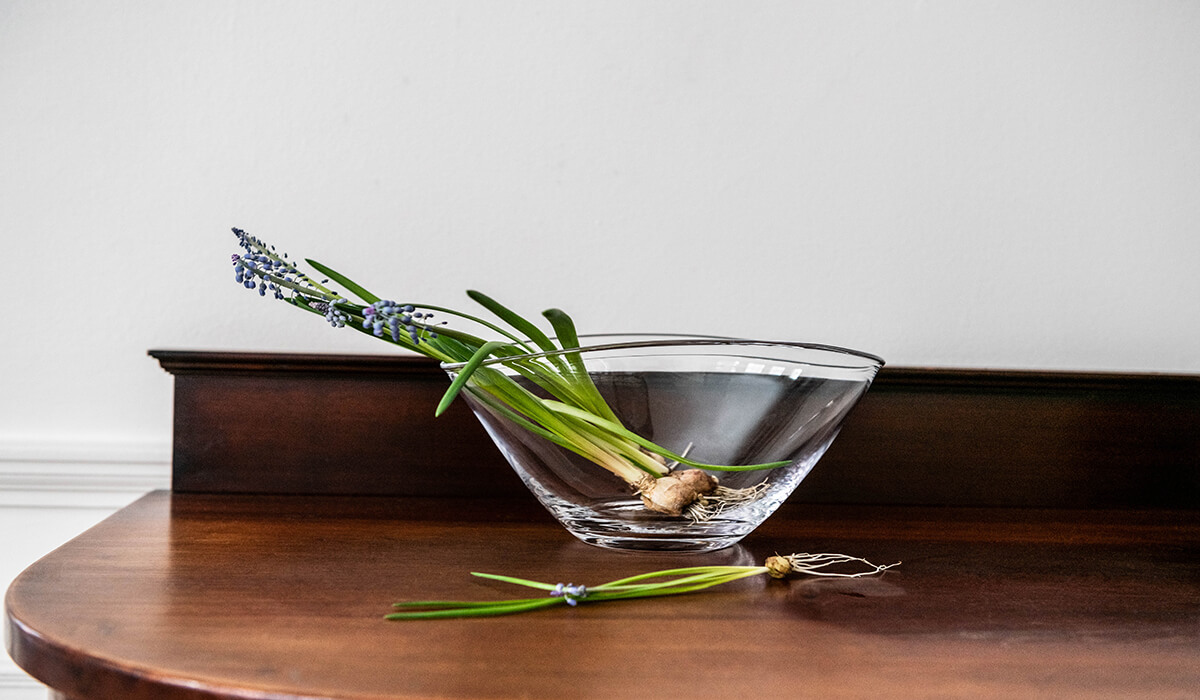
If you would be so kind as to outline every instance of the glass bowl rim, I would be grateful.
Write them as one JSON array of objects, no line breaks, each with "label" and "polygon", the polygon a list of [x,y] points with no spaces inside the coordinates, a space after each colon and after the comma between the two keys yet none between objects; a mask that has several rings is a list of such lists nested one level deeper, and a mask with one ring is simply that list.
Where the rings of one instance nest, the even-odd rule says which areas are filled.
[{"label": "glass bowl rim", "polygon": [[[864,359],[876,365],[876,371],[885,365],[884,359],[871,353],[834,345],[807,342],[766,340],[712,335],[661,333],[597,333],[579,335],[580,347],[490,358],[482,362],[481,367],[509,362],[530,360],[576,352],[585,352],[660,347],[748,346],[767,347],[784,347],[792,349],[821,351]],[[589,344],[588,339],[612,337],[645,339]],[[467,362],[443,363],[439,366],[445,371],[456,372],[466,366]]]}]

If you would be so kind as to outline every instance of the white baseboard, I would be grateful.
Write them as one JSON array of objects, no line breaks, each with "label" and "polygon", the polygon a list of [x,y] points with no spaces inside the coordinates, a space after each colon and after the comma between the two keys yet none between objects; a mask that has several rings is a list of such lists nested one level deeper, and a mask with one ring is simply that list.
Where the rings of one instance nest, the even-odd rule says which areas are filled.
[{"label": "white baseboard", "polygon": [[0,668],[0,700],[48,700],[48,689],[31,677],[13,667],[14,669]]},{"label": "white baseboard", "polygon": [[170,487],[170,442],[133,441],[0,439],[0,507],[98,508],[109,509],[122,507],[148,491]]},{"label": "white baseboard", "polygon": [[[125,441],[82,439],[17,439],[0,437],[0,523],[6,528],[19,528],[24,534],[19,542],[9,541],[0,550],[0,596],[19,571],[39,557],[113,511],[126,505],[150,490],[170,488],[170,441]],[[0,653],[0,700],[47,700],[48,689],[23,672],[4,655]]]}]

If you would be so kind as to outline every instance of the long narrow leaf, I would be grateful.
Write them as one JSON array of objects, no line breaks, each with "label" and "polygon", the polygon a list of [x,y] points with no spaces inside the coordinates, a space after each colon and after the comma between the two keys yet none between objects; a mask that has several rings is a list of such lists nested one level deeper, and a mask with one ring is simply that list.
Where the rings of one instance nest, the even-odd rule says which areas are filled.
[{"label": "long narrow leaf", "polygon": [[306,259],[307,263],[317,270],[342,286],[368,304],[373,304],[381,299],[364,288],[343,275],[328,267],[312,259]]},{"label": "long narrow leaf", "polygon": [[520,338],[499,326],[479,317],[461,312],[451,308],[421,303],[414,302],[414,306],[430,311],[436,311],[464,319],[494,331],[511,340],[513,344],[524,349],[525,353],[532,353],[537,352]]},{"label": "long narrow leaf", "polygon": [[549,409],[546,400],[536,396],[507,376],[486,367],[481,367],[479,372],[487,371],[489,378],[494,374],[496,381],[485,388],[501,400],[558,436],[564,442],[554,441],[603,467],[631,483],[637,483],[642,471],[650,471],[635,465],[614,453],[611,436],[603,436],[585,421],[562,415]]},{"label": "long narrow leaf", "polygon": [[443,396],[435,412],[435,416],[440,416],[454,400],[472,374],[476,371],[482,362],[498,348],[508,345],[508,343],[500,341],[489,341],[481,346],[458,373],[447,391]]},{"label": "long narrow leaf", "polygon": [[567,313],[557,308],[551,308],[543,312],[543,316],[549,320],[556,333],[558,341],[563,349],[569,349],[578,348],[580,345],[575,326],[573,321]]},{"label": "long narrow leaf", "polygon": [[398,612],[386,615],[385,619],[396,620],[436,619],[471,617],[480,617],[512,614],[565,604],[564,598],[543,598],[500,601],[496,605],[478,606],[469,603],[459,607],[450,607],[443,609],[427,609]]},{"label": "long narrow leaf", "polygon": [[477,572],[471,572],[472,576],[494,580],[548,591],[554,589],[555,585],[520,578],[502,575]]},{"label": "long narrow leaf", "polygon": [[630,431],[622,426],[572,406],[557,401],[542,401],[550,410],[578,418],[616,434],[668,459],[702,469],[722,471],[753,471],[769,469],[785,466],[791,462],[781,461],[749,465],[713,465],[695,461],[674,453]]},{"label": "long narrow leaf", "polygon": [[585,389],[567,373],[559,369],[546,366],[544,358],[512,359],[504,364],[509,368],[516,372],[557,399],[569,404],[591,409],[592,400]]},{"label": "long narrow leaf", "polygon": [[564,448],[575,452],[586,458],[590,458],[588,454],[576,448],[573,444],[554,433],[529,420],[509,407],[503,400],[486,391],[475,392],[476,397],[490,408],[514,423],[532,433],[550,441]]},{"label": "long narrow leaf", "polygon": [[525,318],[486,295],[475,290],[468,290],[467,293],[470,298],[481,305],[535,343],[540,348],[547,353],[558,349],[543,331]]},{"label": "long narrow leaf", "polygon": [[[619,424],[620,421],[594,384],[579,352],[565,352],[564,356],[572,371],[572,377],[584,399],[584,405],[593,412],[608,420]],[[568,314],[560,309],[552,308],[542,312],[554,329],[560,344],[566,350],[579,348],[580,344],[574,322]]]}]

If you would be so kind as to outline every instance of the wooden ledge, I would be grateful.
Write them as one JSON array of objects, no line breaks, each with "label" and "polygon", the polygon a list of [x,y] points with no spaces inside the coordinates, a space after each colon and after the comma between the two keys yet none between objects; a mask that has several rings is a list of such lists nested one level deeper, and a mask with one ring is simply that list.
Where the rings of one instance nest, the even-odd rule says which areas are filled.
[{"label": "wooden ledge", "polygon": [[157,360],[164,370],[175,376],[197,374],[221,375],[242,374],[314,374],[331,375],[346,374],[386,376],[422,374],[430,374],[440,377],[445,376],[435,361],[419,355],[319,354],[251,352],[225,352],[174,350],[151,350],[148,354]]},{"label": "wooden ledge", "polygon": [[[885,367],[821,462],[791,498],[810,503],[898,504],[983,507],[1194,508],[1200,503],[1200,376],[1181,375],[995,371]],[[433,360],[418,357],[152,351],[152,355],[175,377],[174,491],[189,492],[529,497],[471,413],[459,402],[437,420],[433,412],[449,381]],[[432,480],[425,466],[433,462],[457,465]]]}]

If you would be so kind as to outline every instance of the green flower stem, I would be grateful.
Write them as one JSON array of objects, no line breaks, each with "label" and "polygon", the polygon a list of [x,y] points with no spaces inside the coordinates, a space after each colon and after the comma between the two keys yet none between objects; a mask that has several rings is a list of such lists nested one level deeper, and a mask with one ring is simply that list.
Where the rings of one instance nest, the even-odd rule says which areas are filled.
[{"label": "green flower stem", "polygon": [[446,307],[413,302],[413,305],[425,309],[455,316],[476,323],[505,337],[526,351],[524,354],[533,354],[537,351],[520,338],[499,326],[481,318]]},{"label": "green flower stem", "polygon": [[579,455],[590,459],[589,455],[580,450],[560,436],[527,419],[522,415],[513,410],[505,403],[488,392],[484,391],[473,391],[474,396],[494,411],[529,431]]},{"label": "green flower stem", "polygon": [[713,565],[698,567],[685,567],[673,569],[663,570],[640,574],[613,581],[598,587],[608,590],[626,587],[631,584],[652,579],[673,576],[687,577],[697,575],[738,574],[739,578],[768,572],[767,567],[727,566]]},{"label": "green flower stem", "polygon": [[[639,483],[645,472],[655,477],[665,475],[666,471],[664,466],[648,458],[634,448],[631,455],[638,460],[633,466],[620,458],[631,450],[601,433],[597,432],[584,422],[572,427],[565,422],[549,421],[553,429],[548,429],[510,408],[510,404],[503,399],[487,391],[477,390],[472,394],[493,410],[526,429],[601,466],[631,484]],[[586,436],[574,429],[581,427],[589,431]]]},{"label": "green flower stem", "polygon": [[[649,456],[635,444],[612,433],[597,429],[592,424],[585,421],[579,421],[574,424],[577,431],[588,436],[595,442],[605,449],[630,461],[640,470],[656,478],[666,476],[669,472],[666,465],[655,460]],[[625,479],[635,485],[643,478],[638,474],[636,480]]]},{"label": "green flower stem", "polygon": [[482,368],[474,374],[477,387],[492,394],[521,413],[527,420],[541,425],[547,430],[560,436],[572,446],[572,450],[599,464],[631,484],[639,483],[644,472],[656,477],[664,476],[668,471],[665,466],[650,458],[629,441],[608,431],[597,428],[586,421],[548,409],[550,404],[561,404],[535,396],[501,372],[487,368]]},{"label": "green flower stem", "polygon": [[[586,598],[574,599],[566,596],[517,599],[488,602],[464,601],[424,601],[393,604],[396,611],[385,616],[388,620],[405,620],[497,616],[531,611],[585,600],[591,602],[667,596],[695,592],[740,579],[768,573],[767,567],[741,567],[715,566],[711,567],[695,567],[657,572],[611,582],[588,588]],[[558,586],[540,582],[493,574],[471,572],[475,576],[553,592]],[[670,580],[632,586],[631,581],[676,576]]]},{"label": "green flower stem", "polygon": [[330,304],[343,298],[331,290],[307,278],[306,284],[302,284],[293,280],[289,280],[269,272],[257,272],[259,276],[282,287],[288,288],[308,297],[316,296]]},{"label": "green flower stem", "polygon": [[490,603],[483,603],[467,601],[432,601],[416,603],[398,603],[395,607],[408,610],[404,612],[393,613],[385,617],[392,620],[441,619],[452,618],[493,616],[513,614],[551,607],[565,603],[562,599],[546,597],[531,599],[520,599]]},{"label": "green flower stem", "polygon": [[[419,353],[441,362],[459,362],[464,360],[458,357],[448,354],[442,350],[440,344],[436,349],[430,346],[430,342],[423,342],[420,347],[416,346],[406,337],[399,339],[391,338],[386,335],[382,338],[374,336],[373,332],[362,327],[363,317],[360,310],[347,309],[351,320],[347,326],[358,332],[371,337],[380,339]],[[304,307],[313,313],[323,316],[321,312],[308,306],[306,301]]]},{"label": "green flower stem", "polygon": [[[513,370],[551,395],[571,404],[586,408],[594,402],[580,381],[572,374],[561,374],[552,368],[547,367],[536,360],[522,359],[515,359],[509,362],[504,362],[505,366]],[[606,413],[612,413],[610,408]]]},{"label": "green flower stem", "polygon": [[783,461],[749,465],[715,465],[699,462],[674,453],[618,425],[570,405],[546,400],[545,404],[550,410],[577,418],[607,430],[666,458],[691,466],[703,469],[725,471],[752,471],[776,468],[786,465],[790,462]]}]

